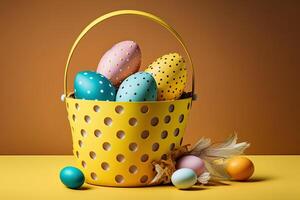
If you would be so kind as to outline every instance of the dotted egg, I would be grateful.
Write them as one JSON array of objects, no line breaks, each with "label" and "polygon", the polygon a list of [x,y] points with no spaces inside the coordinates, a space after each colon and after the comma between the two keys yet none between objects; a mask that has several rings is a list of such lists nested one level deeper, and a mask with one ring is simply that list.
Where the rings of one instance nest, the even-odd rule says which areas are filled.
[{"label": "dotted egg", "polygon": [[126,78],[130,75],[138,71],[140,67],[141,61],[141,51],[137,43],[130,41],[123,41],[116,44],[109,50],[104,54],[100,61],[98,65],[97,72],[101,73],[113,83],[113,85],[118,85]]},{"label": "dotted egg", "polygon": [[110,101],[114,101],[115,99],[116,90],[110,81],[102,75],[98,73],[90,71],[84,71],[78,73],[75,78],[74,85],[75,99],[95,100]]},{"label": "dotted egg", "polygon": [[116,96],[116,101],[130,102],[143,101],[155,101],[157,98],[157,88],[155,80],[149,73],[143,72],[138,72],[134,74],[125,79],[120,86]]},{"label": "dotted egg", "polygon": [[184,89],[187,79],[187,72],[184,59],[177,53],[170,53],[159,58],[150,65],[145,71],[151,74],[157,82],[158,94],[157,100],[170,100],[179,99]]}]

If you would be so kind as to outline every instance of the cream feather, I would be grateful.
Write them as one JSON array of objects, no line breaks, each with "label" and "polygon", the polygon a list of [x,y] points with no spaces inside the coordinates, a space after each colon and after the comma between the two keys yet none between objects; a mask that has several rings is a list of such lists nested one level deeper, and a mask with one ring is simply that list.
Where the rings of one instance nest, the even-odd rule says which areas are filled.
[{"label": "cream feather", "polygon": [[206,168],[207,171],[211,174],[211,178],[214,179],[228,179],[229,177],[227,173],[226,174],[224,159],[229,157],[243,154],[244,152],[250,145],[248,142],[245,142],[237,143],[237,135],[238,134],[234,133],[223,142],[214,144],[212,144],[210,139],[206,138],[201,138],[195,145],[190,152],[190,154],[197,156],[204,160]]},{"label": "cream feather", "polygon": [[201,138],[194,146],[189,152],[188,145],[183,146],[178,149],[169,155],[167,161],[161,161],[153,162],[154,167],[156,172],[156,175],[150,184],[161,183],[169,183],[172,174],[175,170],[176,159],[183,155],[190,154],[194,155],[202,159],[205,163],[206,172],[205,172],[198,177],[198,183],[206,184],[210,180],[226,180],[230,178],[225,169],[225,159],[229,157],[239,155],[244,153],[245,149],[246,149],[251,145],[247,142],[237,143],[237,135],[238,134],[234,133],[223,142],[212,144],[211,139],[207,138]]}]

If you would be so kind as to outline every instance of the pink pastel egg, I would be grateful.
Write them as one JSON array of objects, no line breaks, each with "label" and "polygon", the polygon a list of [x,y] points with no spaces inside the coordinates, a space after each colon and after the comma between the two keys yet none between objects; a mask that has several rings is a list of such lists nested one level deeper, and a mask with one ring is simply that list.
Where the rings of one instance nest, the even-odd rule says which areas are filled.
[{"label": "pink pastel egg", "polygon": [[191,155],[187,155],[182,157],[177,160],[176,167],[176,169],[186,168],[190,168],[190,169],[194,170],[195,174],[196,173],[198,177],[199,176],[203,173],[205,169],[205,165],[203,160],[200,158],[196,156]]},{"label": "pink pastel egg", "polygon": [[97,72],[103,75],[111,81],[114,85],[118,85],[126,78],[130,75],[138,71],[140,67],[141,63],[141,51],[137,43],[130,41],[123,41],[116,44],[103,55],[98,65]]}]

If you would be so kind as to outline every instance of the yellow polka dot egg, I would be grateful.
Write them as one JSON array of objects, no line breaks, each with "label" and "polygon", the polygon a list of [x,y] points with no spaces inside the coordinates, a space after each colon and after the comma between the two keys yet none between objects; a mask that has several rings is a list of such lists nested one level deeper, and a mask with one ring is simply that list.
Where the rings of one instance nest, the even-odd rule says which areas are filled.
[{"label": "yellow polka dot egg", "polygon": [[159,58],[151,64],[148,67],[145,71],[151,74],[154,78],[157,84],[158,93],[157,94],[157,100],[161,101],[168,100],[174,100],[179,99],[185,87],[187,78],[187,72],[185,62],[183,58],[177,53],[170,53]]}]

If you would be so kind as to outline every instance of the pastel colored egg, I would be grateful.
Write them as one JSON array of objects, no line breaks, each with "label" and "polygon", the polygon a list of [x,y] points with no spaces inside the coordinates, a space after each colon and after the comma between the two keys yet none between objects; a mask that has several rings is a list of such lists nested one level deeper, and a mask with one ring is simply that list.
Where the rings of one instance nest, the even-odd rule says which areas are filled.
[{"label": "pastel colored egg", "polygon": [[130,75],[138,71],[140,67],[141,63],[141,51],[137,43],[130,41],[123,41],[116,44],[109,50],[104,54],[100,61],[98,65],[97,72],[102,74],[111,81],[114,85],[118,86],[122,81]]},{"label": "pastel colored egg", "polygon": [[254,165],[252,161],[245,157],[235,157],[228,159],[226,162],[226,170],[229,175],[233,180],[242,181],[248,180],[252,175],[254,172]]},{"label": "pastel colored egg", "polygon": [[63,168],[60,172],[60,179],[63,184],[67,187],[72,189],[76,189],[80,188],[83,184],[85,180],[84,174],[77,168],[70,166]]},{"label": "pastel colored egg", "polygon": [[165,100],[172,100],[179,99],[185,87],[187,79],[187,72],[184,59],[177,53],[170,53],[159,58],[151,64],[148,67],[145,71],[149,73],[153,76],[157,83],[158,91],[158,99],[156,99],[160,101]]},{"label": "pastel colored egg", "polygon": [[199,176],[203,173],[205,169],[205,165],[203,160],[200,158],[196,156],[192,155],[188,155],[181,157],[176,163],[176,168],[179,169],[184,168],[188,168],[193,169],[197,176]]},{"label": "pastel colored egg", "polygon": [[74,88],[75,98],[78,99],[92,100],[111,101],[115,101],[116,90],[115,88],[109,80],[102,75],[98,73],[90,71],[84,71],[78,73],[75,78],[74,84]]},{"label": "pastel colored egg", "polygon": [[155,80],[149,73],[143,72],[138,72],[134,74],[125,79],[120,86],[116,96],[116,101],[127,102],[149,101],[155,101],[157,97],[157,88]]},{"label": "pastel colored egg", "polygon": [[171,179],[172,184],[179,189],[187,189],[192,187],[197,181],[197,176],[195,172],[191,169],[187,168],[182,168],[177,170],[172,174]]}]

